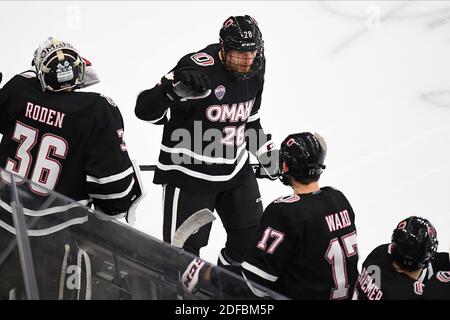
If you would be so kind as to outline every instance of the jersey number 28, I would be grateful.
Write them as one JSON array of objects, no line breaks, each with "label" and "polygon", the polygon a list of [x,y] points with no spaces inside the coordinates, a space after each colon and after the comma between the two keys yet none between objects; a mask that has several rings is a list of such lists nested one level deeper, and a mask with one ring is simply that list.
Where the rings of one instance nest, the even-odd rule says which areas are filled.
[{"label": "jersey number 28", "polygon": [[[33,170],[31,176],[31,181],[35,184],[30,184],[30,189],[35,193],[41,195],[47,195],[49,190],[53,190],[61,174],[62,166],[60,162],[54,158],[65,159],[68,151],[68,144],[66,140],[58,136],[46,133],[42,136]],[[5,169],[20,176],[15,179],[16,183],[20,184],[24,182],[25,178],[28,178],[33,161],[31,151],[36,144],[39,130],[17,121],[14,133],[12,139],[18,142],[19,146],[16,152],[15,159],[8,158],[6,164]],[[7,183],[11,183],[11,176],[2,171],[1,176],[3,181]]]}]

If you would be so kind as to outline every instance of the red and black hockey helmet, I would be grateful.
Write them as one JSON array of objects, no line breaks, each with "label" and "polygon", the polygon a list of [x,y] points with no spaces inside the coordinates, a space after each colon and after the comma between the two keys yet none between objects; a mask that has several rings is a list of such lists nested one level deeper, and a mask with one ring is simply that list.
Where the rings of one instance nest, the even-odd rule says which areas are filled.
[{"label": "red and black hockey helmet", "polygon": [[391,242],[391,255],[394,261],[402,268],[411,271],[415,271],[427,266],[434,257],[436,253],[438,245],[437,234],[433,225],[426,219],[415,216],[411,216],[398,224],[396,229],[393,232]]},{"label": "red and black hockey helmet", "polygon": [[[302,132],[304,133],[291,134],[285,139],[281,145],[279,166],[282,173],[281,179],[284,184],[289,185],[291,184],[289,177],[293,177],[296,181],[303,180],[309,180],[318,178],[326,167],[324,163],[327,151],[327,147],[324,139],[319,135],[317,133],[313,134],[309,132]],[[283,163],[287,163],[288,170],[287,172],[283,172]]]},{"label": "red and black hockey helmet", "polygon": [[240,79],[248,79],[261,69],[264,63],[264,43],[261,32],[255,19],[248,15],[242,16],[232,16],[225,20],[220,31],[220,37],[221,49],[225,55],[229,54],[230,50],[241,51],[255,51],[256,53],[249,72],[237,72],[226,63],[225,62],[225,67]]}]

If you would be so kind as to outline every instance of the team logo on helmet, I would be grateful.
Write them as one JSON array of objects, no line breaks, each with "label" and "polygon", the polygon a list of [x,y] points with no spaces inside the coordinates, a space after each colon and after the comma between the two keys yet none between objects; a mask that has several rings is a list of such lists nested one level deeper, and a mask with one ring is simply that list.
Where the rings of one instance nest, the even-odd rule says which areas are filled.
[{"label": "team logo on helmet", "polygon": [[219,85],[219,86],[215,88],[214,92],[216,96],[219,100],[222,100],[225,94],[226,90],[224,86],[223,85]]},{"label": "team logo on helmet", "polygon": [[286,143],[286,144],[289,148],[291,146],[295,143],[295,139],[294,138],[290,138]]},{"label": "team logo on helmet", "polygon": [[230,18],[226,20],[223,25],[226,29],[227,28],[233,24],[234,22],[233,18]]},{"label": "team logo on helmet", "polygon": [[58,82],[61,83],[69,82],[70,81],[74,78],[74,74],[72,68],[68,61],[64,61],[64,63],[63,64],[59,63],[57,66],[56,73]]},{"label": "team logo on helmet", "polygon": [[407,222],[405,221],[403,221],[399,223],[397,229],[404,229],[406,226]]}]

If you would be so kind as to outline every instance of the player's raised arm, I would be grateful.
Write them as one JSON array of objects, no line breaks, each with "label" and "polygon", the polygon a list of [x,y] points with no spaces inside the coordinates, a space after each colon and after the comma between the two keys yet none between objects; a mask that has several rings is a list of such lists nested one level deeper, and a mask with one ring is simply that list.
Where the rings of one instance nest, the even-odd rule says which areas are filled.
[{"label": "player's raised arm", "polygon": [[170,108],[177,107],[189,106],[191,100],[197,100],[207,97],[211,93],[209,77],[188,57],[184,57],[179,62],[175,68],[167,74],[163,76],[158,84],[154,88],[142,91],[138,96],[136,104],[135,113],[138,118],[154,124],[166,124],[170,119]]}]

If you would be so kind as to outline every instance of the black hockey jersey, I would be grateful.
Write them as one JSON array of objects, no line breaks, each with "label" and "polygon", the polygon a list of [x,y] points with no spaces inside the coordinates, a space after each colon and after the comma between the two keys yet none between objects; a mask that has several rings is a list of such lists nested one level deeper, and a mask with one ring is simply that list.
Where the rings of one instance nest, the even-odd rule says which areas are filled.
[{"label": "black hockey jersey", "polygon": [[[245,171],[250,169],[247,149],[255,153],[268,142],[267,137],[262,131],[259,119],[259,111],[264,81],[264,66],[256,75],[246,80],[239,80],[226,70],[219,57],[219,44],[212,44],[200,51],[184,56],[173,70],[188,67],[194,68],[206,74],[211,84],[210,93],[206,97],[191,99],[181,102],[173,102],[164,93],[160,85],[142,92],[138,97],[135,112],[138,118],[156,124],[164,124],[161,148],[154,179],[155,184],[170,184],[186,190],[198,190],[205,193],[216,193],[238,184]],[[246,136],[253,139],[246,144]]]},{"label": "black hockey jersey", "polygon": [[391,244],[383,244],[374,249],[367,257],[362,266],[361,274],[359,275],[355,289],[354,299],[361,300],[421,300],[424,288],[428,278],[432,276],[433,272],[432,264],[423,269],[419,279],[415,280],[403,273],[398,272],[392,265],[393,261],[391,257]]},{"label": "black hockey jersey", "polygon": [[[344,195],[339,191],[329,187],[324,187],[319,191],[308,194],[293,195],[277,199],[267,207],[261,221],[259,242],[253,248],[248,259],[242,263],[243,274],[245,278],[261,284],[292,299],[350,299],[358,273],[357,268],[358,256],[354,213],[350,204]],[[252,292],[258,296],[264,296],[263,292],[253,287]]]},{"label": "black hockey jersey", "polygon": [[[119,110],[112,100],[97,93],[79,92],[67,92],[43,93],[39,81],[33,71],[14,76],[0,91],[0,132],[3,136],[0,145],[0,167],[32,181],[30,186],[20,186],[31,195],[28,205],[24,200],[26,218],[40,218],[33,222],[34,230],[28,230],[30,236],[39,236],[46,235],[76,223],[84,223],[87,219],[86,210],[70,210],[71,206],[42,210],[37,210],[47,200],[50,190],[56,191],[84,205],[94,202],[95,208],[115,217],[123,217],[142,193],[136,172],[129,158],[123,139],[123,120]],[[0,227],[14,233],[8,194],[2,192],[1,204],[2,204]],[[1,177],[2,183],[10,184],[11,176],[3,171]]]},{"label": "black hockey jersey", "polygon": [[424,290],[423,299],[426,300],[450,300],[450,270],[446,271],[438,271],[428,282],[425,286]]},{"label": "black hockey jersey", "polygon": [[450,253],[439,252],[436,256],[432,263],[434,273],[432,278],[428,280],[425,286],[423,295],[423,299],[428,300],[450,300]]}]

